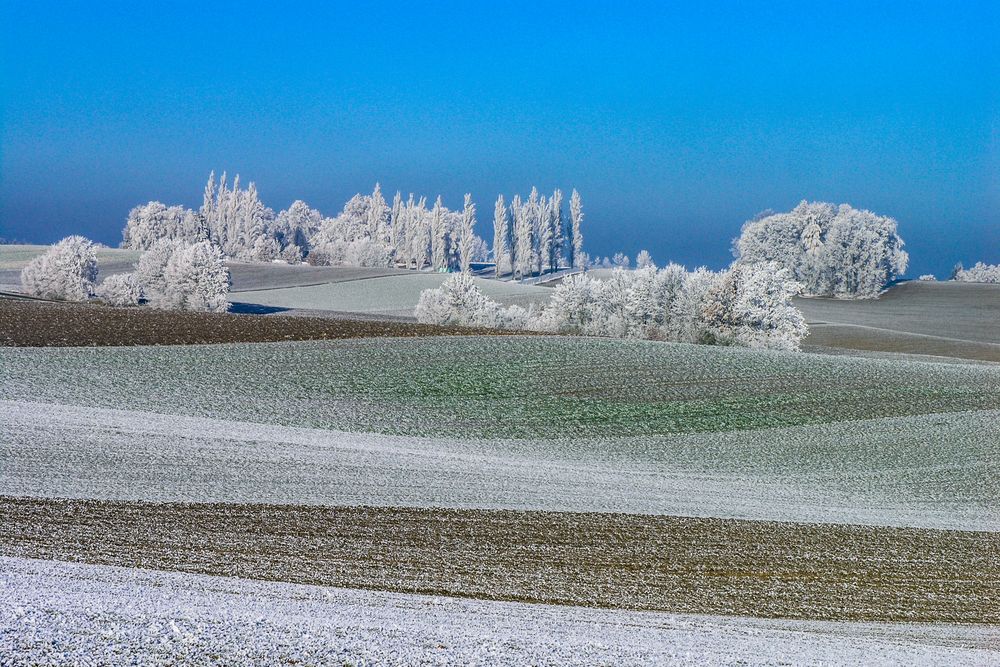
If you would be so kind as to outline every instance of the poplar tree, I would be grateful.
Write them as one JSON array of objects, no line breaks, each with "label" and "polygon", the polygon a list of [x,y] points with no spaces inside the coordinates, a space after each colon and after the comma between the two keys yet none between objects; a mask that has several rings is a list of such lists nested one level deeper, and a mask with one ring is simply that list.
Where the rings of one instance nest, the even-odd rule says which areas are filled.
[{"label": "poplar tree", "polygon": [[562,203],[563,197],[561,190],[556,189],[553,193],[550,203],[550,223],[552,227],[552,232],[553,240],[551,252],[549,259],[550,266],[553,271],[558,270],[563,254],[563,248],[565,241],[563,231]]},{"label": "poplar tree", "polygon": [[472,200],[471,193],[466,193],[464,200],[460,245],[460,251],[461,273],[469,273],[471,265],[473,249],[475,217],[475,206]]},{"label": "poplar tree", "polygon": [[570,243],[572,268],[583,268],[583,238],[581,230],[582,221],[584,216],[582,209],[582,205],[579,193],[574,189],[571,195],[570,205],[571,225],[571,236]]},{"label": "poplar tree", "polygon": [[447,227],[444,215],[444,209],[441,196],[439,195],[436,200],[431,215],[432,257],[432,265],[435,270],[439,270],[448,266]]},{"label": "poplar tree", "polygon": [[509,252],[508,248],[510,232],[508,214],[503,195],[502,194],[497,197],[495,206],[493,251],[495,263],[495,277],[499,278],[501,274],[501,265],[508,258]]},{"label": "poplar tree", "polygon": [[554,248],[554,235],[551,222],[550,209],[550,204],[544,196],[540,198],[537,210],[539,237],[538,268],[539,274],[551,270],[551,259]]}]

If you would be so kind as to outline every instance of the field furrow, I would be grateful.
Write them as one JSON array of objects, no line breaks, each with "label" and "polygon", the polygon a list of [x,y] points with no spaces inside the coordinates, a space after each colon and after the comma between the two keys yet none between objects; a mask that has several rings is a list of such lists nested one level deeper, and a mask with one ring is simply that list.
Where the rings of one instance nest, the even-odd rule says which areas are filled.
[{"label": "field furrow", "polygon": [[0,502],[0,554],[15,557],[66,560],[298,583],[503,600],[642,610],[824,620],[991,623],[1000,615],[1000,536],[995,533],[882,528],[629,515],[400,508],[327,508],[303,506],[70,501],[1,497]]}]

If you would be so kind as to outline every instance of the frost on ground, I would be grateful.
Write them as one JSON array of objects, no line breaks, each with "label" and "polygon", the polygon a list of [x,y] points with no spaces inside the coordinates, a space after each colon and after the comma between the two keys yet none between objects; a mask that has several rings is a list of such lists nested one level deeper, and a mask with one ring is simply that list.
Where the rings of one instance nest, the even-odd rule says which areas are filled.
[{"label": "frost on ground", "polygon": [[680,435],[628,440],[557,440],[513,441],[431,438],[344,432],[52,404],[0,401],[0,495],[158,501],[235,502],[515,509],[653,514],[994,531],[1000,520],[993,487],[1000,459],[1000,412],[984,412],[931,415],[754,431]]},{"label": "frost on ground", "polygon": [[418,664],[521,664],[560,665],[628,664],[851,665],[990,665],[1000,660],[1000,633],[996,628],[976,626],[761,620],[749,618],[619,611],[459,599],[289,584],[13,558],[0,559],[0,665],[105,664],[129,659],[144,664]]},{"label": "frost on ground", "polygon": [[[449,274],[411,272],[407,275],[396,275],[366,278],[354,281],[288,288],[241,292],[232,298],[240,302],[282,308],[376,313],[411,316],[423,290],[439,287]],[[549,288],[476,278],[476,284],[489,297],[505,305],[519,305],[527,308],[530,304],[545,304],[553,292]]]},{"label": "frost on ground", "polygon": [[463,337],[169,347],[0,349],[0,399],[42,401],[352,431],[368,431],[420,436],[503,438],[621,438],[682,433],[749,430],[923,414],[1000,409],[1000,367],[916,363],[637,341],[544,337]]}]

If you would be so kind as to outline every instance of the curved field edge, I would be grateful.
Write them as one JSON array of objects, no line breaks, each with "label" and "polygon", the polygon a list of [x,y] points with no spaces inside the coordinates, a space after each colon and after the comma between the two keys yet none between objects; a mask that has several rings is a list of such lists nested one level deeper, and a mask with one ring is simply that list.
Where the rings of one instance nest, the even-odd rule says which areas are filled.
[{"label": "curved field edge", "polygon": [[114,662],[125,652],[142,662],[277,663],[477,663],[589,665],[700,664],[737,660],[744,664],[832,663],[853,664],[876,661],[884,665],[984,665],[997,660],[998,630],[973,626],[785,621],[560,607],[388,593],[24,559],[0,558],[0,651],[39,665],[90,660]]},{"label": "curved field edge", "polygon": [[488,440],[371,434],[246,423],[228,420],[29,402],[0,400],[0,495],[116,500],[363,505],[631,513],[978,530],[996,530],[1000,523],[994,482],[1000,474],[1000,411],[924,415],[771,429],[616,439]]},{"label": "curved field edge", "polygon": [[[239,292],[233,297],[240,302],[278,308],[386,314],[412,316],[422,291],[439,287],[449,274],[411,272],[405,275],[375,276],[350,282],[342,282],[286,288]],[[505,305],[537,306],[548,302],[553,291],[543,287],[479,278],[473,278],[477,286],[486,296]]]},{"label": "curved field edge", "polygon": [[147,308],[114,308],[91,304],[44,302],[0,298],[0,347],[67,347],[183,345],[386,337],[491,334],[498,335],[502,332],[419,324],[410,322],[320,317],[160,311]]},{"label": "curved field edge", "polygon": [[904,335],[923,336],[945,340],[1000,344],[1000,334],[994,325],[1000,318],[1000,286],[949,281],[933,282],[907,281],[891,287],[877,299],[850,300],[823,298],[800,298],[795,300],[796,305],[804,314],[809,324],[832,324],[871,327]]},{"label": "curved field edge", "polygon": [[0,497],[0,555],[170,570],[296,583],[501,600],[658,611],[822,620],[995,623],[1000,614],[1000,534],[989,533],[607,514],[234,504],[195,504],[81,501]]},{"label": "curved field edge", "polygon": [[989,343],[902,332],[862,325],[817,323],[810,325],[810,333],[804,342],[807,348],[836,348],[855,351],[910,355],[920,355],[929,357],[950,358],[995,363],[1000,362],[1000,343]]},{"label": "curved field edge", "polygon": [[934,364],[638,341],[555,337],[431,337],[202,346],[97,348],[0,348],[0,399],[50,402],[341,430],[447,437],[459,433],[468,438],[623,438],[669,434],[749,430],[923,414],[1000,409],[1000,368],[990,366]]}]

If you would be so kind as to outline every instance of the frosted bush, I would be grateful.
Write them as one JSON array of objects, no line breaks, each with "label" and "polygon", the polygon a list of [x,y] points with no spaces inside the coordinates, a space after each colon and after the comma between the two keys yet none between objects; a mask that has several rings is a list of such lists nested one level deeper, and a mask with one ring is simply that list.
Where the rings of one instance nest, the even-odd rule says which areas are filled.
[{"label": "frosted bush", "polygon": [[43,254],[32,259],[21,272],[21,281],[23,289],[29,294],[45,298],[73,301],[84,301],[93,294],[98,272],[96,253],[94,243],[81,236],[69,236],[60,241]]},{"label": "frosted bush", "polygon": [[798,348],[799,342],[807,333],[807,326],[801,312],[792,304],[791,299],[801,291],[801,285],[791,279],[789,271],[769,262],[760,264],[737,266],[722,275],[709,291],[703,315],[707,330],[717,343],[730,343],[749,347],[793,350]]},{"label": "frosted bush", "polygon": [[141,287],[134,273],[125,273],[109,276],[99,285],[95,294],[108,305],[119,307],[138,306],[141,294]]},{"label": "frosted bush", "polygon": [[924,274],[920,276],[919,275],[919,280],[928,282],[931,281],[937,281],[936,277],[932,274]]},{"label": "frosted bush", "polygon": [[954,280],[962,282],[995,283],[1000,283],[1000,265],[991,265],[979,262],[968,269],[964,269],[959,266],[956,271],[954,276]]},{"label": "frosted bush", "polygon": [[501,306],[484,295],[469,274],[454,274],[446,279],[439,288],[424,290],[421,294],[415,313],[419,322],[443,325],[477,326],[495,328],[499,327],[503,321]]},{"label": "frosted bush", "polygon": [[801,288],[787,270],[771,262],[758,265],[738,266],[726,272],[716,274],[703,268],[690,273],[674,263],[660,270],[650,267],[630,271],[618,269],[606,280],[595,280],[584,274],[570,276],[554,289],[548,304],[538,313],[515,307],[506,308],[484,296],[469,275],[452,276],[438,288],[422,292],[416,311],[418,321],[428,323],[546,331],[621,338],[640,338],[792,350],[797,349],[807,330],[803,315],[791,301]]}]

